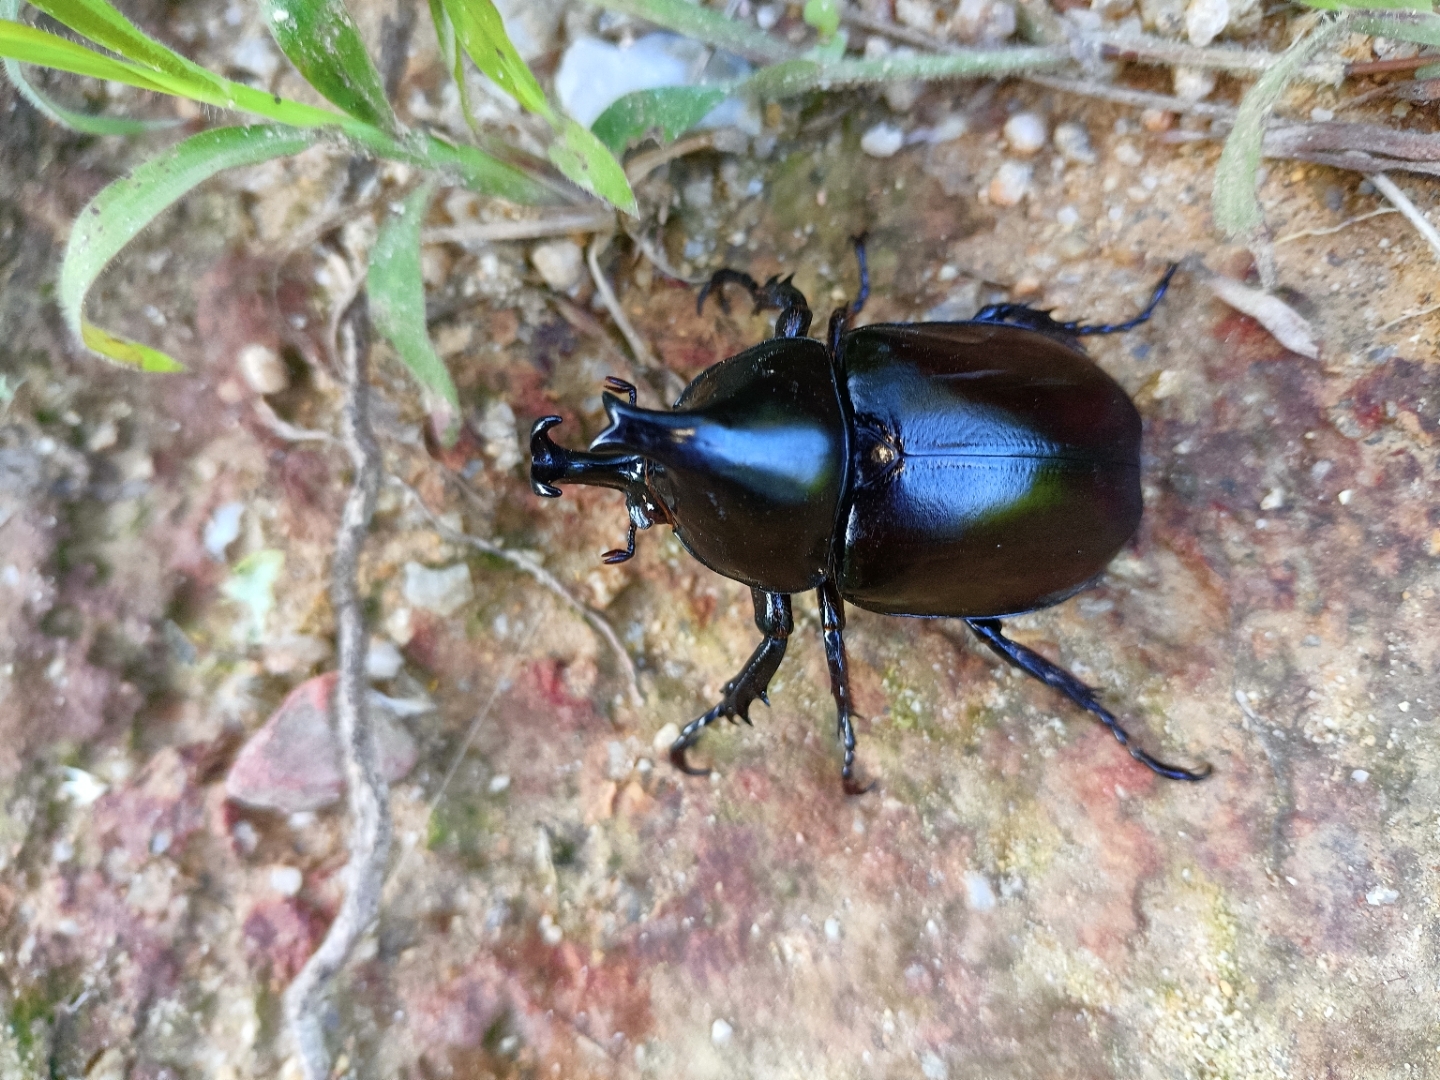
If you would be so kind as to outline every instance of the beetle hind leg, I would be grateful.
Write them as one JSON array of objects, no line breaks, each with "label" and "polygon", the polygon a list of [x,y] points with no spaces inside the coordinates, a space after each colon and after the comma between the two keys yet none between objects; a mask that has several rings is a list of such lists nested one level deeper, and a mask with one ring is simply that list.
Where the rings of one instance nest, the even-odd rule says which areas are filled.
[{"label": "beetle hind leg", "polygon": [[862,785],[854,779],[854,767],[856,743],[853,721],[853,708],[850,693],[847,663],[843,640],[844,618],[843,601],[834,583],[826,581],[817,589],[825,649],[833,696],[837,709],[837,734],[844,756],[841,774],[843,791],[848,795],[860,795],[869,791],[874,784]]},{"label": "beetle hind leg", "polygon": [[711,770],[691,766],[686,759],[687,752],[696,743],[706,727],[723,717],[735,722],[737,717],[749,724],[748,710],[757,698],[769,705],[766,694],[770,682],[784,657],[793,622],[791,603],[788,595],[752,589],[756,624],[764,636],[738,675],[726,684],[721,701],[706,713],[687,724],[671,747],[669,754],[672,765],[690,775],[707,775]]},{"label": "beetle hind leg", "polygon": [[1193,771],[1159,761],[1134,744],[1130,736],[1115,717],[1099,703],[1093,690],[1067,671],[1030,649],[1006,637],[1003,633],[999,619],[974,618],[964,620],[989,648],[1009,663],[1032,677],[1061,692],[1072,701],[1098,718],[1133,758],[1157,774],[1170,779],[1195,782],[1204,779],[1212,772],[1209,764]]},{"label": "beetle hind leg", "polygon": [[1179,264],[1172,263],[1155,287],[1145,308],[1133,318],[1117,324],[1084,324],[1076,322],[1060,322],[1052,318],[1048,312],[1035,309],[1023,304],[1012,303],[988,305],[976,313],[971,321],[977,322],[1013,325],[1063,338],[1104,335],[1128,331],[1148,321],[1165,295]]}]

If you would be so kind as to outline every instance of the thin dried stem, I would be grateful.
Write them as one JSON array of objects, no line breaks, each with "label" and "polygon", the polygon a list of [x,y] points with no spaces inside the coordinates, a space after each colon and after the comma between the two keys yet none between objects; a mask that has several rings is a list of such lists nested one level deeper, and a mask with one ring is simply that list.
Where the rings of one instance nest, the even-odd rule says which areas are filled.
[{"label": "thin dried stem", "polygon": [[1367,175],[1368,181],[1410,222],[1431,247],[1437,259],[1440,260],[1440,233],[1399,187],[1389,177],[1382,173]]},{"label": "thin dried stem", "polygon": [[672,160],[696,152],[714,147],[716,141],[714,132],[704,132],[658,148],[636,154],[627,163],[625,167],[627,178],[633,187],[656,169]]},{"label": "thin dried stem", "polygon": [[339,674],[333,705],[346,782],[351,825],[349,859],[340,876],[346,890],[338,912],[324,939],[284,993],[284,1010],[305,1080],[327,1080],[331,1063],[321,1024],[323,997],[360,937],[374,920],[379,909],[390,836],[387,783],[378,770],[375,736],[367,707],[365,673],[367,635],[357,581],[358,564],[380,484],[380,454],[368,418],[367,349],[364,303],[355,303],[340,326],[338,360],[346,391],[341,428],[355,472],[337,535],[331,571],[331,601],[336,613]]},{"label": "thin dried stem", "polygon": [[627,685],[627,693],[632,705],[638,709],[644,704],[639,689],[634,663],[606,619],[576,597],[555,577],[526,552],[513,550],[491,540],[456,530],[448,526],[431,510],[413,487],[398,477],[391,475],[389,480],[406,491],[440,536],[450,542],[469,546],[484,553],[504,560],[527,574],[577,612],[607,644],[613,653]]},{"label": "thin dried stem", "polygon": [[1391,207],[1386,207],[1347,219],[1334,226],[1324,228],[1303,230],[1288,234],[1273,241],[1276,246],[1306,238],[1328,236],[1342,231],[1353,225],[1376,217],[1394,214],[1399,211]]},{"label": "thin dried stem", "polygon": [[625,313],[599,263],[599,259],[613,239],[613,233],[596,234],[587,252],[587,262],[599,297],[629,346],[636,366],[656,384],[655,388],[672,400],[684,389],[684,385],[677,375],[657,363],[645,340],[635,330]]},{"label": "thin dried stem", "polygon": [[1022,79],[1033,84],[1063,92],[1146,109],[1151,108],[1173,113],[1206,116],[1233,122],[1237,110],[1233,107],[1201,101],[1191,101],[1168,95],[1135,90],[1104,83],[1042,75],[1023,75]]},{"label": "thin dried stem", "polygon": [[427,228],[422,231],[422,242],[427,244],[449,242],[465,245],[535,239],[579,233],[591,233],[614,229],[615,213],[606,207],[553,214],[537,219],[467,223]]},{"label": "thin dried stem", "polygon": [[1440,303],[1425,308],[1403,314],[1395,319],[1388,322],[1377,328],[1377,332],[1387,331],[1407,321],[1428,315],[1440,310]]}]

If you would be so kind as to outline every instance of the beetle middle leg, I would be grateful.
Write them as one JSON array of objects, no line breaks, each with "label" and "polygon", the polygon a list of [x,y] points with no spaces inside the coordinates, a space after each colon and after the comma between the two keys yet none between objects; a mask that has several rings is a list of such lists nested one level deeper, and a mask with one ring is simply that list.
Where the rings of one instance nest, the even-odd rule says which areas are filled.
[{"label": "beetle middle leg", "polygon": [[685,754],[698,740],[704,729],[722,716],[734,721],[737,716],[750,724],[748,710],[757,698],[768,705],[767,688],[783,659],[793,624],[791,603],[789,595],[752,589],[756,625],[764,636],[739,674],[725,685],[721,702],[702,716],[687,724],[671,747],[669,757],[675,767],[690,775],[707,775],[711,770],[689,766]]},{"label": "beetle middle leg", "polygon": [[847,795],[865,794],[872,785],[861,786],[853,777],[856,741],[853,723],[853,711],[849,685],[848,669],[843,639],[844,619],[843,601],[834,583],[826,580],[817,590],[826,656],[831,680],[832,693],[837,707],[837,736],[843,749],[842,786]]},{"label": "beetle middle leg", "polygon": [[1032,677],[1061,692],[1076,704],[1095,715],[1111,732],[1119,743],[1126,748],[1132,757],[1159,775],[1175,780],[1200,781],[1212,772],[1208,765],[1194,771],[1161,762],[1136,746],[1115,717],[1098,702],[1094,691],[1070,673],[1029,648],[1006,637],[1002,632],[1000,620],[991,618],[969,618],[964,620],[989,648],[1006,661]]}]

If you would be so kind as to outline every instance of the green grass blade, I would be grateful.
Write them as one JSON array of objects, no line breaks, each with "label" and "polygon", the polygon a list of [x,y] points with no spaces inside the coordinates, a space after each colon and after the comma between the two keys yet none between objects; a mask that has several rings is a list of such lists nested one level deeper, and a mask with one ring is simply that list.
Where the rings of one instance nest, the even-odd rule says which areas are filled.
[{"label": "green grass blade", "polygon": [[179,120],[144,120],[93,114],[71,109],[57,102],[41,91],[30,82],[19,63],[7,58],[3,63],[6,77],[31,106],[53,123],[83,134],[96,135],[129,135],[170,128],[179,125]]},{"label": "green grass blade", "polygon": [[914,80],[927,81],[1001,76],[1062,66],[1072,61],[1068,51],[1060,47],[1010,47],[997,49],[957,50],[949,53],[890,56],[872,60],[850,59],[822,62],[809,59],[795,59],[763,68],[740,86],[744,92],[766,100],[783,98],[813,91]]},{"label": "green grass blade", "polygon": [[92,42],[136,64],[171,76],[183,85],[194,89],[197,101],[205,91],[216,92],[225,81],[143,33],[105,0],[30,0],[32,5]]},{"label": "green grass blade", "polygon": [[1256,191],[1256,178],[1261,159],[1264,126],[1287,85],[1324,44],[1336,35],[1342,27],[1349,29],[1348,21],[1342,18],[1322,23],[1310,33],[1290,46],[1271,67],[1266,70],[1244,96],[1239,107],[1234,126],[1224,145],[1214,176],[1212,196],[1212,208],[1215,224],[1229,236],[1249,235],[1263,224],[1263,213]]},{"label": "green grass blade", "polygon": [[[30,82],[20,64],[15,60],[7,57],[3,62],[6,76],[19,93],[39,112],[54,123],[84,134],[101,135],[119,135],[134,134],[174,126],[178,121],[164,120],[143,120],[95,115],[71,109],[55,101]],[[20,0],[0,0],[0,20],[19,21]]]},{"label": "green grass blade", "polygon": [[[1440,17],[1429,10],[1429,4],[1425,4],[1425,11],[1399,11],[1385,12],[1355,11],[1348,15],[1347,28],[1354,32],[1430,46],[1440,46]],[[1368,3],[1367,8],[1377,6]]]},{"label": "green grass blade", "polygon": [[205,180],[223,170],[301,152],[315,141],[314,133],[287,130],[269,125],[220,128],[195,135],[140,165],[131,174],[107,185],[79,214],[72,230],[60,272],[59,301],[68,326],[87,346],[117,362],[136,365],[149,370],[175,370],[179,365],[162,353],[112,335],[87,323],[83,316],[84,301],[92,285],[111,259],[160,213]]},{"label": "green grass blade", "polygon": [[565,176],[580,187],[597,195],[628,214],[638,215],[638,207],[624,170],[614,156],[593,133],[567,116],[560,121],[557,139],[549,147],[550,160]]},{"label": "green grass blade", "polygon": [[119,82],[138,88],[168,93],[154,72],[108,57],[53,34],[18,22],[0,20],[0,57],[99,79]]},{"label": "green grass blade", "polygon": [[354,20],[342,0],[260,0],[260,10],[275,41],[312,87],[327,99],[352,117],[392,133],[397,127],[379,75],[366,50]]},{"label": "green grass blade", "polygon": [[1402,10],[1410,10],[1428,13],[1433,11],[1433,0],[1298,0],[1302,4],[1315,9],[1335,11],[1348,10],[1379,10],[1383,9]]},{"label": "green grass blade", "polygon": [[425,306],[421,269],[420,233],[426,208],[434,190],[434,183],[428,183],[415,190],[394,214],[383,223],[370,256],[367,283],[371,317],[378,332],[389,341],[422,388],[447,403],[456,416],[459,412],[458,392],[448,370],[432,346],[426,329]]},{"label": "green grass blade", "polygon": [[720,87],[682,86],[635,91],[622,97],[609,106],[592,124],[591,130],[609,150],[618,155],[630,145],[657,134],[663,142],[672,141],[699,122],[727,96],[727,90]]},{"label": "green grass blade", "polygon": [[762,63],[774,63],[795,57],[795,52],[786,45],[753,27],[687,0],[588,0],[604,9],[639,18],[710,45],[723,48]]},{"label": "green grass blade", "polygon": [[444,8],[450,19],[460,45],[477,67],[524,108],[553,122],[554,114],[538,82],[511,42],[498,12],[491,0],[443,0]]},{"label": "green grass blade", "polygon": [[[142,89],[190,99],[219,108],[248,112],[297,127],[335,125],[352,132],[359,130],[357,122],[337,113],[281,98],[264,91],[221,79],[202,85],[184,76],[176,76],[109,57],[53,34],[19,23],[0,19],[0,58],[7,58],[94,78],[115,81]],[[364,130],[379,134],[364,124]]]}]

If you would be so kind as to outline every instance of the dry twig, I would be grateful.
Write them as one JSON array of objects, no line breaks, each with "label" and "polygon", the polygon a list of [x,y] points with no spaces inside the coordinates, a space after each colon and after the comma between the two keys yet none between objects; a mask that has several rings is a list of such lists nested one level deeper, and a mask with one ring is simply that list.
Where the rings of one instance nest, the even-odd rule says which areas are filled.
[{"label": "dry twig", "polygon": [[1440,233],[1399,187],[1387,176],[1382,173],[1367,176],[1370,183],[1401,213],[1429,244],[1437,259],[1440,259]]},{"label": "dry twig", "polygon": [[[444,523],[425,503],[414,487],[392,474],[389,480],[406,491],[440,536],[451,543],[466,545],[484,553],[502,559],[529,575],[578,613],[606,643],[614,654],[627,685],[627,691],[631,704],[638,709],[643,705],[643,698],[639,690],[634,663],[606,619],[576,597],[552,574],[527,553],[508,548],[491,540],[455,530]],[[468,489],[460,485],[468,494]]]},{"label": "dry twig", "polygon": [[345,387],[342,432],[355,472],[341,519],[331,570],[331,600],[336,614],[339,675],[333,705],[345,772],[351,824],[349,859],[340,877],[345,886],[344,900],[325,937],[284,993],[284,1010],[305,1080],[326,1080],[330,1071],[330,1055],[325,1045],[320,1016],[323,996],[354,946],[378,913],[390,836],[387,783],[378,771],[375,737],[366,702],[365,665],[367,636],[357,582],[358,563],[376,500],[380,479],[380,453],[368,420],[367,349],[364,302],[353,303],[339,328],[338,360]]},{"label": "dry twig", "polygon": [[541,218],[467,223],[427,228],[422,231],[422,242],[427,244],[449,242],[465,245],[535,239],[573,234],[613,230],[615,219],[614,211],[604,207],[554,213]]},{"label": "dry twig", "polygon": [[652,381],[663,396],[670,400],[677,398],[684,388],[684,383],[675,373],[657,363],[645,340],[635,331],[599,264],[599,257],[608,248],[614,233],[596,234],[587,252],[587,262],[598,294],[611,317],[625,338],[630,349],[636,366]]},{"label": "dry twig", "polygon": [[1387,207],[1365,213],[1345,220],[1334,226],[1323,228],[1302,230],[1282,236],[1274,241],[1275,246],[1306,238],[1328,236],[1342,231],[1353,225],[1373,218],[1398,213],[1396,209]]}]

